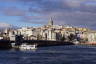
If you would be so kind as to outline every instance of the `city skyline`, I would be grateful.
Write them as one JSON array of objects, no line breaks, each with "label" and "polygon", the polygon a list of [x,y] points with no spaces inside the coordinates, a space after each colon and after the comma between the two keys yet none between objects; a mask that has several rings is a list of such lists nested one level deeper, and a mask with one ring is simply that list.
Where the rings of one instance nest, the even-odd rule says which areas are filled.
[{"label": "city skyline", "polygon": [[0,27],[5,26],[9,27],[11,23],[11,25],[20,27],[25,26],[41,26],[47,24],[51,16],[52,18],[53,16],[54,23],[57,24],[66,24],[76,26],[82,27],[86,27],[87,25],[87,27],[92,29],[96,29],[95,27],[96,21],[96,13],[95,9],[96,5],[96,0],[0,0]]}]

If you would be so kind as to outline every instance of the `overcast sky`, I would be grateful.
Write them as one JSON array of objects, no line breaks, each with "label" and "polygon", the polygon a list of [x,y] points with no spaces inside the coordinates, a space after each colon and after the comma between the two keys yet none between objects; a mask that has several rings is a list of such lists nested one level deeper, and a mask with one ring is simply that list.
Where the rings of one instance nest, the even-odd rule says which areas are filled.
[{"label": "overcast sky", "polygon": [[50,18],[52,17],[54,21],[55,24],[63,25],[65,24],[73,26],[83,27],[87,27],[92,29],[96,29],[96,0],[0,0],[0,23],[8,26],[8,24],[11,24],[17,26],[39,26],[47,24]]}]

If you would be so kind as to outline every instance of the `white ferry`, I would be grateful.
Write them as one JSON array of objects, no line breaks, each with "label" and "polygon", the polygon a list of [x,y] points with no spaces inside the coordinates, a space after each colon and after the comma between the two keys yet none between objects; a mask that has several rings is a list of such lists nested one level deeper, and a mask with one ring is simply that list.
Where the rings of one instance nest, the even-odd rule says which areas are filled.
[{"label": "white ferry", "polygon": [[36,49],[36,46],[38,45],[33,44],[35,45],[31,45],[23,44],[19,46],[19,49],[22,50],[31,50]]}]

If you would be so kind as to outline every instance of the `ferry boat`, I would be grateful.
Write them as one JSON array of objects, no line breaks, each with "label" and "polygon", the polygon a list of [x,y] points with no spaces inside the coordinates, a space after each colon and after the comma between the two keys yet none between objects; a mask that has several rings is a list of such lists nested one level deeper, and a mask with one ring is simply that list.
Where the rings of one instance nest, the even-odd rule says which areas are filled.
[{"label": "ferry boat", "polygon": [[36,46],[35,44],[33,45],[23,44],[19,46],[19,49],[22,50],[31,50],[36,49],[37,44]]}]

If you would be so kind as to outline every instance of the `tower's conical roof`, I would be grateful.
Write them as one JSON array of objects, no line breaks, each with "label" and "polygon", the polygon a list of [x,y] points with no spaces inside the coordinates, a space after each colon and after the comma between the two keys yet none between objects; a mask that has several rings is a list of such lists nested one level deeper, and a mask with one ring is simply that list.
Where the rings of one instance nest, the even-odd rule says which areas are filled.
[{"label": "tower's conical roof", "polygon": [[51,17],[48,23],[48,25],[53,25],[53,21]]}]

